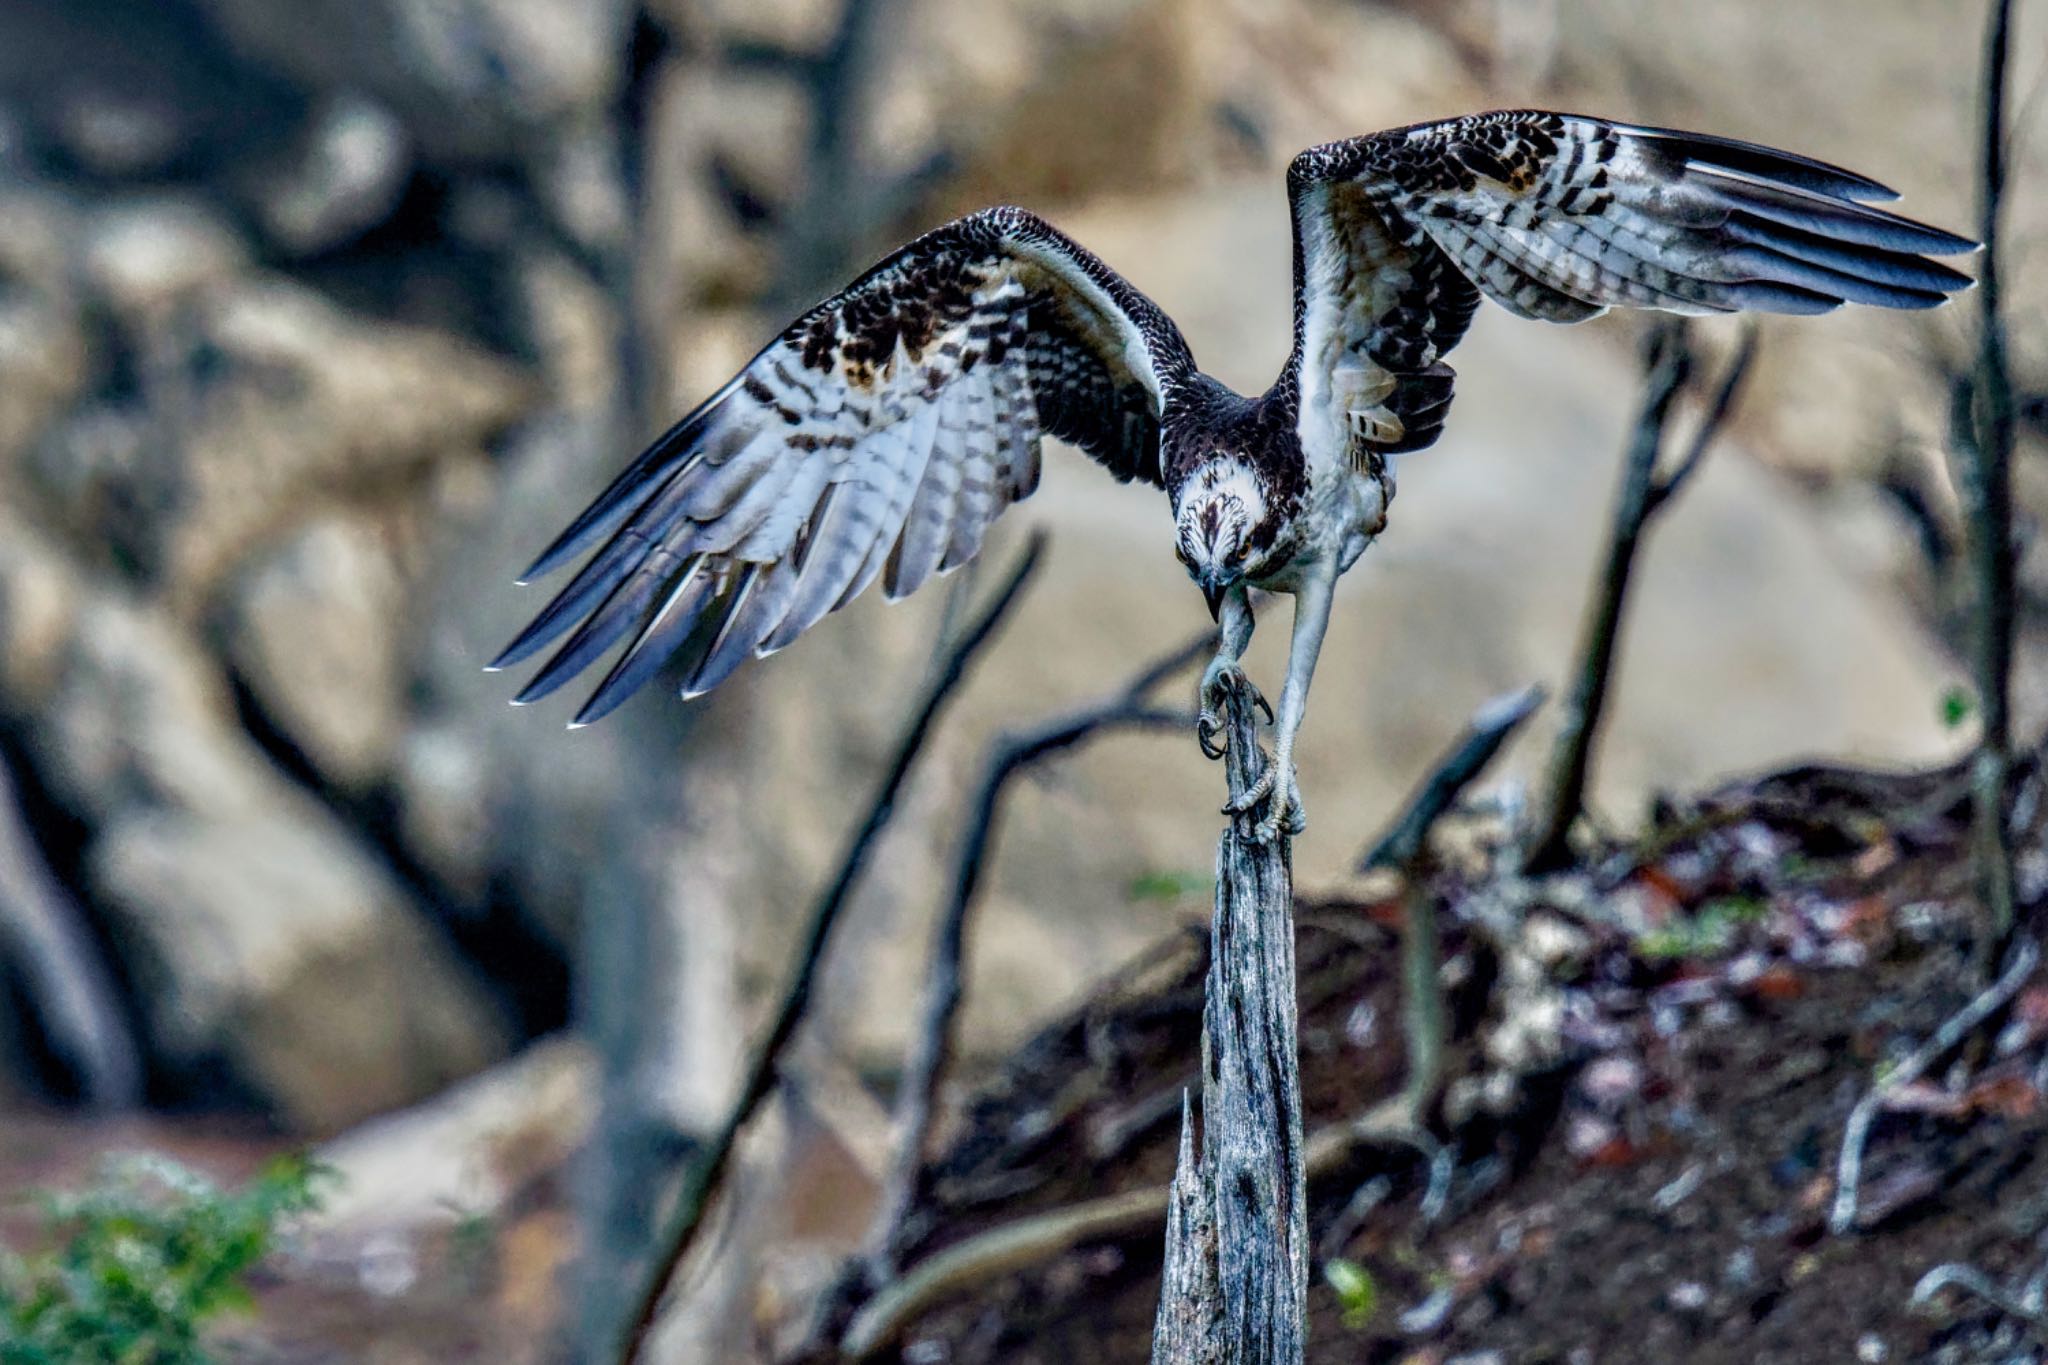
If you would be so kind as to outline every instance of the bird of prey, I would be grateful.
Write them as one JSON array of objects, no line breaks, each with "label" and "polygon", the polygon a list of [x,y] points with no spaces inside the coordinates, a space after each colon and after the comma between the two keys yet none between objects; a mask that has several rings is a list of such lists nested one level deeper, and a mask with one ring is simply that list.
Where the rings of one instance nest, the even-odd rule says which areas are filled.
[{"label": "bird of prey", "polygon": [[1293,221],[1293,349],[1267,393],[1246,398],[1199,370],[1179,329],[1157,305],[1086,249],[1025,209],[987,208],[920,236],[792,323],[735,376],[646,450],[537,558],[527,580],[596,552],[491,666],[510,667],[569,635],[515,699],[535,701],[625,644],[573,724],[595,721],[679,655],[685,697],[708,692],[747,658],[775,653],[879,577],[892,600],[974,557],[992,520],[1037,486],[1042,436],[1074,443],[1118,478],[1157,485],[1171,501],[1175,550],[1221,625],[1219,650],[1201,681],[1198,739],[1213,758],[1226,689],[1249,686],[1237,663],[1253,632],[1249,587],[1292,593],[1296,609],[1273,760],[1234,809],[1255,810],[1262,842],[1302,828],[1293,752],[1337,580],[1384,528],[1394,487],[1389,457],[1433,444],[1444,425],[1455,376],[1445,361],[1485,297],[1524,318],[1575,324],[1619,306],[1687,314],[1828,312],[1846,301],[1895,308],[1930,308],[1971,280],[1925,257],[1971,251],[1971,241],[1869,206],[1897,195],[1869,178],[1799,155],[1724,138],[1549,112],[1508,110],[1428,123],[1313,147],[1294,159],[1286,176]]}]

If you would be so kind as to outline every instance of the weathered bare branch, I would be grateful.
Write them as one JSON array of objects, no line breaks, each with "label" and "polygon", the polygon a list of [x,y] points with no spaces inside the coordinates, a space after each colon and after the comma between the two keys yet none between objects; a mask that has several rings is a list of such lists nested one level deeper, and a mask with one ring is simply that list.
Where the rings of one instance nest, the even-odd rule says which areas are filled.
[{"label": "weathered bare branch", "polygon": [[[1023,1216],[971,1236],[906,1269],[860,1308],[839,1340],[839,1350],[849,1361],[867,1361],[901,1338],[913,1324],[939,1304],[997,1278],[1037,1265],[1084,1243],[1125,1241],[1157,1234],[1169,1212],[1169,1187],[1158,1184]],[[1351,1162],[1359,1150],[1377,1144],[1416,1145],[1403,1101],[1396,1096],[1358,1117],[1319,1128],[1304,1142],[1304,1170],[1310,1180],[1332,1174]]]},{"label": "weathered bare branch", "polygon": [[1474,713],[1465,730],[1454,740],[1396,818],[1360,859],[1359,870],[1408,869],[1425,850],[1429,833],[1546,698],[1547,690],[1538,682],[1489,700]]},{"label": "weathered bare branch", "polygon": [[1964,1263],[1950,1262],[1933,1267],[1916,1283],[1910,1301],[1914,1307],[1923,1307],[1945,1288],[1954,1287],[1975,1295],[2003,1313],[2027,1324],[2038,1340],[2048,1341],[2048,1311],[2044,1311],[2038,1283],[2023,1287],[2017,1292],[1994,1281],[1977,1267]]},{"label": "weathered bare branch", "polygon": [[1436,908],[1429,882],[1429,832],[1546,698],[1541,684],[1533,684],[1484,704],[1407,803],[1402,813],[1361,860],[1360,869],[1390,868],[1403,873],[1403,1022],[1407,1045],[1407,1076],[1402,1095],[1410,1122],[1419,1125],[1432,1104],[1440,1081],[1448,1015],[1441,989]]},{"label": "weathered bare branch", "polygon": [[[1172,1225],[1152,1352],[1155,1365],[1219,1365],[1223,1362],[1300,1362],[1303,1350],[1308,1257],[1305,1148],[1301,1118],[1290,857],[1284,832],[1263,845],[1251,837],[1248,812],[1227,826],[1219,842],[1210,962],[1205,987],[1202,1118],[1199,1159],[1186,1134],[1171,1188]],[[1254,785],[1263,761],[1257,747],[1254,707],[1241,690],[1229,698],[1228,786],[1233,805]]]},{"label": "weathered bare branch", "polygon": [[894,1274],[899,1262],[907,1217],[919,1198],[938,1090],[953,1051],[962,986],[961,966],[968,921],[992,852],[1003,798],[1012,779],[1046,759],[1114,731],[1129,729],[1190,730],[1192,714],[1147,703],[1146,694],[1214,648],[1216,634],[1210,630],[1151,662],[1114,693],[1031,730],[1003,735],[993,745],[956,854],[951,893],[933,933],[920,1026],[911,1041],[897,1107],[895,1154],[868,1243],[869,1284],[879,1286]]},{"label": "weathered bare branch", "polygon": [[10,965],[21,980],[52,1051],[71,1072],[84,1098],[97,1108],[130,1108],[141,1099],[142,1061],[107,965],[81,923],[79,910],[45,866],[14,795],[6,765],[0,761],[0,962]]},{"label": "weathered bare branch", "polygon": [[1646,510],[1653,517],[1668,500],[1677,495],[1701,464],[1731,412],[1756,355],[1759,330],[1754,318],[1745,321],[1735,353],[1731,358],[1684,455],[1652,487]]},{"label": "weathered bare branch", "polygon": [[1525,866],[1532,871],[1554,870],[1570,863],[1570,834],[1583,810],[1593,753],[1608,694],[1634,560],[1644,530],[1696,470],[1727,417],[1754,353],[1753,339],[1746,339],[1730,366],[1686,454],[1661,482],[1655,474],[1673,403],[1686,384],[1693,362],[1682,324],[1673,324],[1658,333],[1647,355],[1643,399],[1629,439],[1603,569],[1596,584],[1577,652],[1578,666],[1546,774],[1538,815],[1525,846]]},{"label": "weathered bare branch", "polygon": [[775,1088],[781,1056],[804,1017],[830,935],[894,810],[906,780],[938,718],[982,648],[994,637],[1041,562],[1046,536],[1036,533],[988,605],[962,633],[929,683],[897,745],[891,762],[831,882],[809,917],[791,975],[770,1027],[752,1057],[741,1089],[720,1127],[694,1165],[664,1227],[619,1356],[628,1363],[637,1356],[656,1318],[666,1286],[691,1246],[729,1166],[740,1132]]},{"label": "weathered bare branch", "polygon": [[1843,1145],[1838,1164],[1836,1194],[1829,1218],[1831,1232],[1843,1236],[1856,1225],[1862,1162],[1870,1128],[1876,1116],[1890,1098],[1963,1043],[1980,1026],[2019,992],[2039,963],[2039,947],[2031,938],[2015,941],[2004,973],[1943,1023],[1930,1038],[1893,1069],[1856,1104],[1845,1127]]}]

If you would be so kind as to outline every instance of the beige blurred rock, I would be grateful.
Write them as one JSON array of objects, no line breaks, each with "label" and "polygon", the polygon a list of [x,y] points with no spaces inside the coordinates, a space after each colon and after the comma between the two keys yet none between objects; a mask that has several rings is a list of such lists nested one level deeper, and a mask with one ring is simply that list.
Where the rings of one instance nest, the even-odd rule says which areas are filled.
[{"label": "beige blurred rock", "polygon": [[544,379],[554,403],[574,409],[591,409],[607,402],[616,381],[619,337],[617,320],[612,305],[596,282],[557,255],[537,254],[522,261],[516,278],[526,333],[532,337]]},{"label": "beige blurred rock", "polygon": [[317,91],[365,91],[403,116],[428,156],[457,160],[482,160],[519,153],[534,130],[583,115],[600,104],[615,88],[630,10],[618,0],[565,4],[558,0],[476,0],[458,5],[439,0],[311,0],[283,7],[264,0],[202,0],[202,7],[246,55],[264,62]]},{"label": "beige blurred rock", "polygon": [[372,516],[335,511],[316,515],[253,564],[231,596],[228,656],[270,721],[286,733],[326,778],[345,790],[363,791],[383,772],[397,739],[401,708],[403,620],[409,587],[396,559],[388,524]]},{"label": "beige blurred rock", "polygon": [[755,297],[773,286],[773,239],[739,220],[714,168],[724,163],[748,190],[782,200],[800,192],[810,108],[795,80],[782,74],[731,71],[706,63],[671,69],[656,92],[648,118],[650,227],[658,247],[650,264],[654,296],[686,303]]},{"label": "beige blurred rock", "polygon": [[222,1065],[294,1128],[320,1132],[419,1097],[493,1060],[505,1047],[504,1025],[466,970],[417,917],[418,910],[380,863],[323,808],[287,781],[236,724],[225,682],[194,640],[164,613],[103,590],[80,605],[42,700],[8,697],[8,710],[34,716],[24,735],[37,771],[54,796],[92,830],[85,857],[90,892],[128,971],[140,982],[151,1045],[174,1065]]},{"label": "beige blurred rock", "polygon": [[586,1135],[595,1113],[595,1069],[588,1049],[578,1040],[557,1036],[535,1042],[511,1058],[410,1109],[376,1118],[322,1145],[314,1156],[341,1177],[313,1220],[316,1233],[420,1228],[499,1214],[508,1201],[542,1177],[558,1174]]},{"label": "beige blurred rock", "polygon": [[98,176],[113,178],[160,176],[191,148],[192,129],[186,114],[156,91],[116,87],[102,81],[67,89],[59,99],[49,123],[67,155]]},{"label": "beige blurred rock", "polygon": [[629,243],[634,205],[625,182],[609,120],[593,116],[558,133],[537,156],[533,176],[536,189],[558,223],[587,250],[600,255],[624,249]]},{"label": "beige blurred rock", "polygon": [[246,246],[213,208],[196,197],[168,195],[117,202],[94,213],[86,225],[81,267],[86,282],[109,308],[130,323],[149,322],[178,300],[227,281],[247,267],[249,254]]},{"label": "beige blurred rock", "polygon": [[404,125],[382,105],[358,95],[342,94],[328,100],[311,114],[299,144],[282,164],[267,166],[253,182],[253,200],[267,238],[289,255],[308,255],[338,247],[384,220],[398,203],[412,168],[410,137]]},{"label": "beige blurred rock", "polygon": [[121,815],[104,828],[88,854],[88,876],[96,901],[111,918],[129,970],[142,984],[152,1047],[171,1062],[203,1067],[218,1058],[294,1131],[322,1133],[426,1095],[486,1065],[505,1050],[504,1030],[490,1007],[384,871],[332,824],[287,812],[249,815],[227,823],[184,811],[145,809]]},{"label": "beige blurred rock", "polygon": [[492,786],[491,758],[467,726],[444,717],[418,722],[403,735],[391,777],[398,796],[399,831],[407,848],[448,888],[471,903],[479,902],[487,890],[497,853],[489,806],[484,798]]},{"label": "beige blurred rock", "polygon": [[39,705],[57,679],[64,647],[84,588],[79,571],[38,530],[0,504],[0,692],[25,711]]},{"label": "beige blurred rock", "polygon": [[53,195],[13,187],[0,192],[0,488],[4,488],[20,455],[78,393],[86,378],[87,346],[79,304],[70,285],[67,244],[79,229],[75,212]]},{"label": "beige blurred rock", "polygon": [[197,604],[220,576],[261,540],[296,522],[331,496],[391,494],[439,460],[476,449],[517,417],[531,401],[531,384],[508,363],[449,333],[353,317],[311,290],[271,277],[241,283],[210,301],[199,322],[200,344],[213,348],[213,375],[173,399],[166,418],[177,455],[145,470],[132,496],[146,522],[136,533],[148,540],[167,592],[182,608]]}]

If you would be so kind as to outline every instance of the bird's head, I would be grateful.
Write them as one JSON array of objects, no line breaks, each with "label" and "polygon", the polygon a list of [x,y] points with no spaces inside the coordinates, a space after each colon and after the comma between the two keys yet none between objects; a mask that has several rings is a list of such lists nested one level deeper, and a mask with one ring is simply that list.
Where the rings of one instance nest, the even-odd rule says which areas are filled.
[{"label": "bird's head", "polygon": [[1266,503],[1256,474],[1246,462],[1233,455],[1217,455],[1204,462],[1182,485],[1176,497],[1176,555],[1205,594],[1214,618],[1228,589],[1258,569],[1262,558],[1257,546],[1272,541],[1257,534],[1267,517]]}]

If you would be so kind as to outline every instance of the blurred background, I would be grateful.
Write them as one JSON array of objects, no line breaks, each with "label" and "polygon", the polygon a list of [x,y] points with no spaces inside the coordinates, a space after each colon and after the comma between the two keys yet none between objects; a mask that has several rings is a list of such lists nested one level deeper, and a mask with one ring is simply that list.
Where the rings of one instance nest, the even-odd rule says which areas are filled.
[{"label": "blurred background", "polygon": [[[512,577],[651,434],[726,377],[792,314],[907,235],[989,202],[1044,211],[1163,304],[1212,374],[1257,393],[1287,349],[1289,246],[1281,168],[1303,145],[1481,107],[1536,103],[1771,142],[1855,167],[1901,189],[1909,215],[1969,231],[1977,33],[1951,0],[1731,0],[1714,6],[1583,0],[14,0],[0,8],[0,1195],[83,1183],[106,1150],[158,1148],[228,1180],[308,1143],[343,1176],[309,1234],[226,1335],[236,1359],[554,1361],[616,1313],[668,1173],[718,1119],[811,897],[858,818],[958,595],[943,585],[893,609],[871,596],[699,703],[655,687],[600,727],[565,733],[570,701],[517,711],[483,662],[545,598]],[[1910,765],[1964,746],[1955,492],[1941,441],[1967,306],[1924,317],[1859,312],[1772,324],[1734,435],[1648,551],[1596,795],[1624,828],[1657,792],[1815,754]],[[1389,532],[1346,581],[1302,744],[1310,832],[1295,855],[1303,887],[1339,886],[1358,847],[1482,698],[1565,668],[1638,384],[1632,323],[1549,330],[1489,310],[1454,359],[1462,397],[1443,443],[1404,465]],[[1092,698],[1207,621],[1170,550],[1164,502],[1052,449],[1041,492],[1000,528],[994,560],[1035,523],[1053,532],[1048,569],[947,723],[836,944],[798,1089],[746,1152],[769,1201],[693,1286],[663,1358],[743,1361],[858,1239],[961,800],[994,734]],[[1113,738],[1016,793],[971,950],[969,1059],[999,1056],[1107,971],[1205,910],[1219,780],[1186,736]],[[2017,52],[2011,306],[2030,448],[2048,431],[2041,6],[2028,6]],[[2022,452],[2023,722],[2043,718],[2048,465]],[[1277,682],[1284,631],[1267,621],[1252,674]],[[1527,774],[1547,735],[1537,725],[1508,767]]]}]

